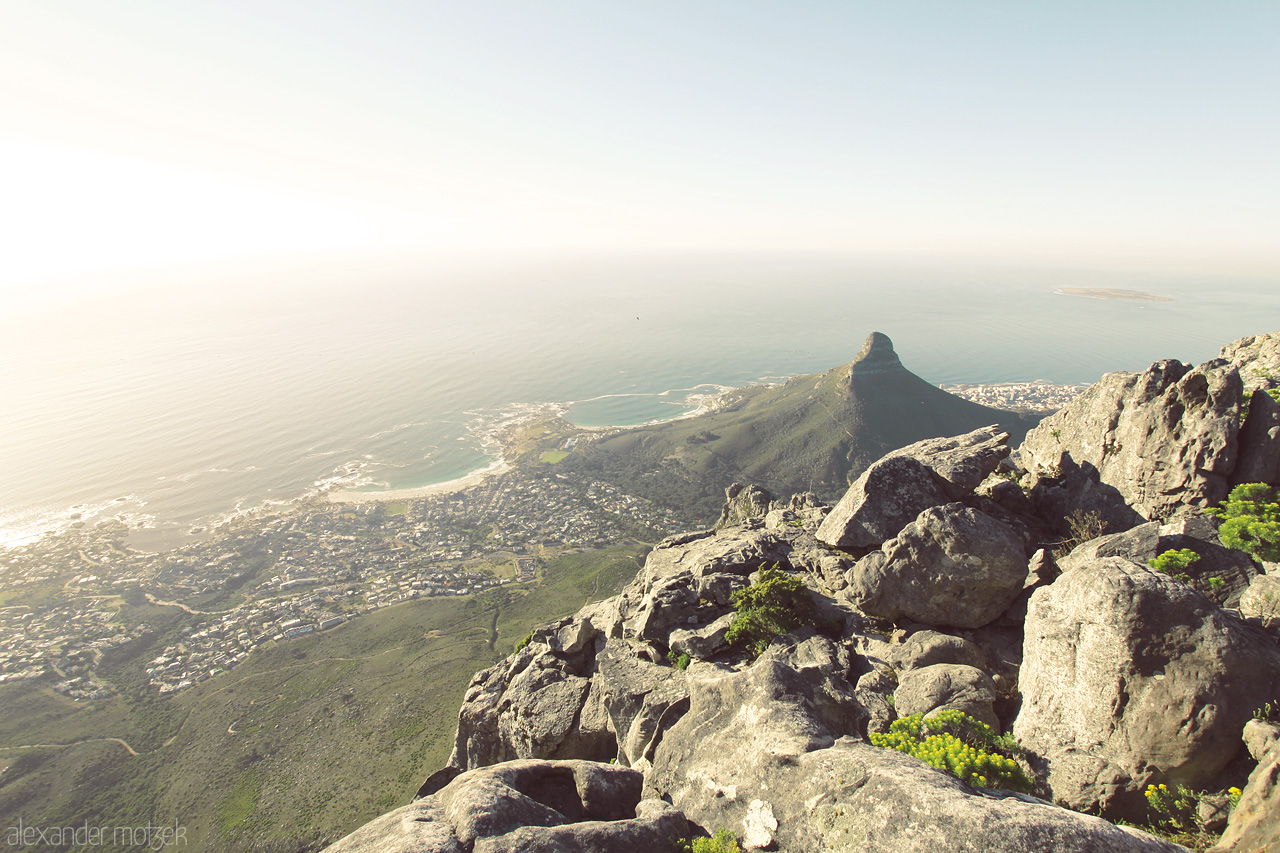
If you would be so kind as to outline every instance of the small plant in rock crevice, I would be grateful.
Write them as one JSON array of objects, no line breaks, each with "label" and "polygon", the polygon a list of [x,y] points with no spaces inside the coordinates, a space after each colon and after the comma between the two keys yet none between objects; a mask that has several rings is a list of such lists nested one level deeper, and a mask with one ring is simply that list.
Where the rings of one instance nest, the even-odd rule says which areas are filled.
[{"label": "small plant in rock crevice", "polygon": [[728,829],[720,826],[712,837],[703,837],[688,839],[673,839],[673,847],[677,853],[741,853],[741,849],[734,834]]},{"label": "small plant in rock crevice", "polygon": [[745,648],[753,657],[757,657],[765,651],[774,638],[801,627],[822,627],[813,596],[803,582],[775,567],[761,569],[756,582],[731,594],[731,603],[737,613],[725,636],[727,641],[733,646]]},{"label": "small plant in rock crevice", "polygon": [[1254,711],[1253,718],[1263,722],[1276,723],[1280,723],[1280,698],[1265,703]]},{"label": "small plant in rock crevice", "polygon": [[[1154,570],[1171,576],[1184,583],[1190,582],[1190,578],[1184,570],[1199,560],[1199,555],[1191,549],[1172,549],[1161,553],[1149,562],[1150,567]],[[1220,586],[1224,583],[1218,578]]]}]

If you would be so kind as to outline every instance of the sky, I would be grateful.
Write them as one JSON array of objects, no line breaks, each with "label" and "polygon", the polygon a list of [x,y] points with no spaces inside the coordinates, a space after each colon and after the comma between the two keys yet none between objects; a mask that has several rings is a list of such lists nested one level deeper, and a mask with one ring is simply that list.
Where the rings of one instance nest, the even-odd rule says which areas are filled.
[{"label": "sky", "polygon": [[11,307],[45,289],[108,287],[131,275],[329,258],[420,258],[529,252],[787,252],[916,257],[958,257],[1083,266],[1195,267],[1271,275],[1280,272],[1280,3],[1176,0],[1041,2],[754,0],[449,0],[0,0],[0,298]]}]

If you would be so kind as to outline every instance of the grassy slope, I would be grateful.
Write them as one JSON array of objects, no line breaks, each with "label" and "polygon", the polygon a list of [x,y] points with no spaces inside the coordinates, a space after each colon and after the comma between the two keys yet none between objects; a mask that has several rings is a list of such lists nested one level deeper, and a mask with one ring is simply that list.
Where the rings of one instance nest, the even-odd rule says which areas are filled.
[{"label": "grassy slope", "polygon": [[[165,701],[144,685],[138,664],[155,656],[187,622],[175,609],[147,607],[144,616],[157,634],[124,650],[103,672],[121,689],[121,696],[100,702],[73,702],[42,687],[19,683],[0,688],[0,744],[79,744],[64,749],[0,750],[0,760],[12,765],[0,779],[0,823],[57,824],[136,825],[149,819],[185,825],[190,849],[295,851],[339,836],[380,813],[408,801],[425,778],[448,760],[460,697],[473,673],[505,655],[534,626],[619,590],[638,570],[644,549],[630,546],[559,557],[544,568],[544,579],[531,590],[496,590],[464,599],[436,599],[404,603],[358,618],[339,628],[258,651],[236,670]],[[103,737],[120,737],[141,754],[133,757],[120,745]]]}]

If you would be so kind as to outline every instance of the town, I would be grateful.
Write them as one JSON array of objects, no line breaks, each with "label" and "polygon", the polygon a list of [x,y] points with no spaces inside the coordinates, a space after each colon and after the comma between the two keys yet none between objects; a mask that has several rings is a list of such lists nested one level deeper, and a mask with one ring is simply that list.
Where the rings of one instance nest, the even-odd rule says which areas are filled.
[{"label": "town", "polygon": [[1060,385],[1042,381],[1012,383],[939,385],[941,389],[974,402],[995,408],[1036,412],[1052,412],[1064,407],[1089,386],[1087,385]]},{"label": "town", "polygon": [[114,687],[97,676],[93,667],[105,650],[136,640],[152,630],[144,623],[127,624],[118,617],[124,603],[178,607],[201,620],[183,629],[181,639],[144,664],[149,683],[161,696],[195,687],[242,663],[258,647],[333,628],[378,608],[417,598],[468,595],[504,585],[535,582],[543,559],[568,551],[602,547],[629,539],[651,542],[683,527],[674,514],[606,484],[544,471],[513,471],[491,477],[467,491],[394,503],[334,504],[322,498],[229,520],[200,541],[164,553],[145,553],[127,547],[128,527],[116,520],[79,528],[11,549],[0,556],[0,682],[44,678],[57,691],[80,701],[114,696]]}]

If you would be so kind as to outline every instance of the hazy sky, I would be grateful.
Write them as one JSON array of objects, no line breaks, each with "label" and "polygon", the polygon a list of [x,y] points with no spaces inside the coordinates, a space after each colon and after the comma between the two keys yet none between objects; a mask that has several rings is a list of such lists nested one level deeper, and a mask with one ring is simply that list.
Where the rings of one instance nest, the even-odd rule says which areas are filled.
[{"label": "hazy sky", "polygon": [[781,2],[677,0],[464,0],[0,0],[0,283],[13,292],[49,278],[178,264],[351,253],[388,254],[541,248],[596,251],[785,250],[1013,259],[1100,266],[1129,264],[1280,271],[1280,3],[1166,0]]}]

